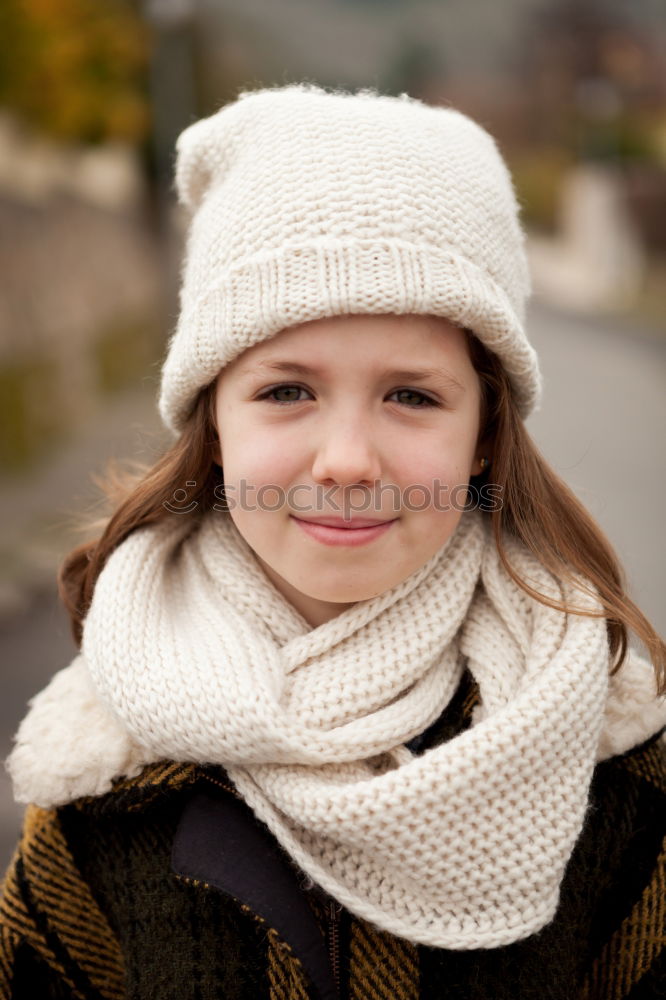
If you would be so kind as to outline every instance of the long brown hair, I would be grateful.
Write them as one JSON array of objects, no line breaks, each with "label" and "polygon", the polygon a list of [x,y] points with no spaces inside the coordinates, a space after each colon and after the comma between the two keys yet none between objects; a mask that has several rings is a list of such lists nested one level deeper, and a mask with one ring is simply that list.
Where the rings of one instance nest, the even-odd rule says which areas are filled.
[{"label": "long brown hair", "polygon": [[[501,491],[502,502],[485,515],[491,518],[494,538],[504,566],[517,585],[540,602],[569,613],[605,618],[614,673],[619,670],[627,654],[629,630],[641,640],[654,666],[658,693],[666,693],[666,645],[627,594],[624,573],[609,541],[576,496],[547,463],[531,439],[516,408],[509,381],[500,360],[467,329],[469,353],[481,383],[480,441],[488,442],[492,465],[473,484],[480,487],[490,479]],[[214,408],[215,381],[200,391],[190,417],[178,440],[150,467],[137,466],[133,473],[109,463],[104,476],[94,479],[112,506],[111,516],[93,524],[100,537],[77,546],[64,560],[58,574],[58,591],[70,617],[74,641],[80,646],[83,623],[97,579],[111,552],[137,527],[184,515],[173,512],[172,499],[185,484],[195,484],[187,493],[189,517],[197,520],[214,505],[224,508],[222,471],[215,461],[216,432]],[[581,576],[596,588],[604,611],[597,613],[563,604],[535,591],[510,565],[503,542],[508,534],[521,540],[545,568],[561,579],[568,579],[580,587]]]}]

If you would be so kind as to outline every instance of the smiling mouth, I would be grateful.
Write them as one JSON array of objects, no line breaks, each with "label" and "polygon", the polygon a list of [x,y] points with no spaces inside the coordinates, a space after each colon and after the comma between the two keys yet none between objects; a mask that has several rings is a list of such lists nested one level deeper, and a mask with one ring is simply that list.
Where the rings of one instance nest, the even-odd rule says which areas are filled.
[{"label": "smiling mouth", "polygon": [[398,518],[378,521],[374,520],[369,523],[369,519],[352,519],[348,521],[333,518],[325,519],[328,523],[324,523],[320,520],[304,520],[291,515],[302,532],[315,542],[328,546],[354,548],[369,544],[389,532],[393,524],[397,522]]},{"label": "smiling mouth", "polygon": [[348,530],[355,530],[387,524],[396,519],[378,519],[356,518],[347,519],[337,518],[299,518],[294,515],[291,515],[297,520],[310,524],[339,529]]}]

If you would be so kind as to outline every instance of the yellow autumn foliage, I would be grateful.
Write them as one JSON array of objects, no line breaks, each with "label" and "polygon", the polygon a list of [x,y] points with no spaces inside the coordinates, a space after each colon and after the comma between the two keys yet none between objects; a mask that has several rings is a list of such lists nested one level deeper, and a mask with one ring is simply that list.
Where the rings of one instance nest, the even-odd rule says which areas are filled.
[{"label": "yellow autumn foliage", "polygon": [[0,6],[0,102],[42,131],[61,139],[100,142],[116,139],[139,143],[149,130],[149,105],[146,81],[151,43],[150,30],[141,17],[137,0],[3,0]]}]

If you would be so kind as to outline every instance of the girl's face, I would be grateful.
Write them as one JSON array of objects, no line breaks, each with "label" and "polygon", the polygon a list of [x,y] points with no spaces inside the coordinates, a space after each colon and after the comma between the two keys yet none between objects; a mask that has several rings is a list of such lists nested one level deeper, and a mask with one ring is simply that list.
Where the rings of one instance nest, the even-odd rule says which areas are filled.
[{"label": "girl's face", "polygon": [[[219,454],[231,517],[273,584],[313,627],[326,622],[357,601],[373,598],[396,585],[429,560],[452,534],[462,516],[470,474],[479,473],[480,382],[469,358],[464,332],[443,319],[426,315],[338,315],[297,325],[249,349],[221,371],[216,384],[215,416],[219,435]],[[325,518],[338,527],[312,523]],[[361,527],[368,520],[379,527]]]}]

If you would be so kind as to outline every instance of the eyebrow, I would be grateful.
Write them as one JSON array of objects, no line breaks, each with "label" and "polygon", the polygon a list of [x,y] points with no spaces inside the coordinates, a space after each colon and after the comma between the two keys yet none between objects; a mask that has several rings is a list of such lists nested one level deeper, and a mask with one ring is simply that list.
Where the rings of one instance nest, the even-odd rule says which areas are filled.
[{"label": "eyebrow", "polygon": [[[420,381],[429,379],[444,387],[465,391],[465,386],[446,370],[434,368],[420,368],[418,369],[393,369],[381,371],[381,376],[387,379],[408,382]],[[244,375],[249,375],[265,370],[300,375],[306,377],[321,376],[322,372],[318,369],[310,367],[298,362],[286,361],[264,361],[258,363],[256,368],[247,368],[240,371]]]}]

